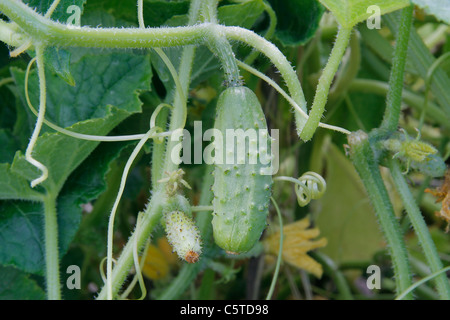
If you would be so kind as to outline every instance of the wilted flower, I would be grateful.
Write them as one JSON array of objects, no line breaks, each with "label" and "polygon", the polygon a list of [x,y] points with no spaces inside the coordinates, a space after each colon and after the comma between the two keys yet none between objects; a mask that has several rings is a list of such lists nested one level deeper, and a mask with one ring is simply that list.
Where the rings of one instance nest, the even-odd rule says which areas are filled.
[{"label": "wilted flower", "polygon": [[443,185],[439,188],[433,190],[428,188],[424,191],[429,193],[436,197],[436,202],[442,202],[442,206],[440,212],[436,212],[437,216],[447,221],[447,225],[446,232],[448,232],[450,228],[450,169],[448,169],[446,173]]},{"label": "wilted flower", "polygon": [[[307,229],[310,225],[310,222],[308,218],[304,218],[304,219],[291,223],[283,227],[283,240],[282,260],[287,263],[293,266],[304,270],[312,274],[318,278],[322,276],[323,271],[322,266],[307,254],[308,251],[323,247],[327,245],[327,238],[322,238],[318,240],[311,240],[317,237],[320,233],[319,229],[315,228]],[[278,256],[280,236],[280,232],[278,231],[265,238],[263,242],[265,251],[266,253]]]}]

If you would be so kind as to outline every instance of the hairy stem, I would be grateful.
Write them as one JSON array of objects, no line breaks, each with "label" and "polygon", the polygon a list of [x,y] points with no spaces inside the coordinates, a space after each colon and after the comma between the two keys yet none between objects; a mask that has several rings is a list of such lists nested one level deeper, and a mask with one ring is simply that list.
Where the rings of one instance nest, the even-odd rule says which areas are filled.
[{"label": "hairy stem", "polygon": [[[357,131],[348,136],[351,159],[364,185],[370,200],[373,206],[385,238],[387,242],[387,246],[391,256],[395,275],[396,287],[398,293],[402,292],[408,288],[412,283],[408,255],[399,223],[395,216],[392,205],[378,166],[371,148],[367,134],[361,131]],[[412,299],[411,294],[406,297]]]},{"label": "hairy stem", "polygon": [[226,38],[221,31],[221,28],[216,25],[212,25],[207,34],[207,42],[208,47],[220,60],[225,77],[225,87],[233,87],[242,85],[242,81],[240,78],[240,74],[239,69],[237,65],[234,53],[230,44]]},{"label": "hairy stem", "polygon": [[397,128],[400,116],[403,85],[404,75],[408,49],[408,45],[412,22],[414,6],[410,5],[402,10],[400,26],[398,33],[396,47],[395,47],[393,60],[389,82],[389,90],[387,96],[387,102],[384,117],[380,129],[387,131],[395,131]]},{"label": "hairy stem", "polygon": [[[251,31],[240,27],[229,27],[207,23],[195,24],[197,20],[185,27],[153,28],[96,28],[84,27],[74,28],[45,18],[34,11],[26,5],[19,1],[0,2],[0,11],[20,26],[24,33],[49,46],[69,47],[74,46],[78,47],[115,48],[141,48],[168,47],[204,44],[211,26],[217,28],[230,40],[237,40],[249,45],[266,55],[279,70],[295,102],[306,112],[306,104],[301,85],[294,70],[287,59],[277,47],[262,37]],[[306,121],[301,115],[295,112],[295,119],[299,136]],[[200,10],[201,4],[195,1],[190,4],[197,12]]]},{"label": "hairy stem", "polygon": [[45,250],[46,275],[47,297],[50,300],[60,300],[61,298],[59,263],[58,236],[57,214],[56,209],[56,198],[50,195],[44,196],[44,206]]},{"label": "hairy stem", "polygon": [[167,28],[101,28],[79,27],[75,28],[50,20],[39,14],[20,1],[4,1],[0,2],[0,10],[20,27],[36,41],[44,43],[49,46],[80,47],[130,48],[138,48],[167,47],[202,43],[203,33],[208,24],[201,24],[194,26]]},{"label": "hairy stem", "polygon": [[300,136],[301,140],[307,141],[311,139],[318,126],[325,109],[325,106],[328,98],[328,94],[333,80],[348,45],[352,30],[351,28],[347,28],[341,27],[339,30],[336,41],[333,48],[326,66],[323,71],[318,83],[312,107],[309,114],[309,118]]}]

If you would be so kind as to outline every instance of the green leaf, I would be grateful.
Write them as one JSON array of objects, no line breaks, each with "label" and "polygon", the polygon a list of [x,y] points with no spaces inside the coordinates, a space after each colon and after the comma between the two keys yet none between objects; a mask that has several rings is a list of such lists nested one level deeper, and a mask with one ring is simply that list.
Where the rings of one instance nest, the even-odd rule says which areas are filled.
[{"label": "green leaf", "polygon": [[0,300],[44,300],[46,297],[44,290],[38,286],[36,282],[23,272],[11,267],[4,267],[0,266]]},{"label": "green leaf", "polygon": [[409,5],[411,1],[407,0],[374,0],[370,1],[364,0],[319,0],[327,9],[333,13],[340,25],[346,28],[352,28],[358,23],[367,19],[374,13],[367,8],[374,5],[379,7],[381,15],[400,9]]},{"label": "green leaf", "polygon": [[[59,252],[61,256],[66,252],[80,224],[83,209],[82,205],[95,199],[106,189],[105,177],[113,160],[117,158],[120,153],[131,142],[123,142],[111,144],[107,143],[102,144],[72,173],[61,191],[57,200],[57,207],[58,213],[57,217],[58,227]],[[24,271],[41,275],[44,273],[44,259],[43,208],[41,203],[18,201],[2,201],[0,205],[0,239],[2,243],[0,250],[0,264],[7,265],[12,265]],[[4,188],[0,184],[0,190]]]},{"label": "green leaf", "polygon": [[[64,81],[73,86],[76,84],[70,72],[70,52],[65,49],[53,47],[48,47],[45,51],[44,57],[46,66],[49,68],[64,80]],[[73,14],[72,10],[68,13],[67,11],[69,7],[74,5],[80,7],[80,15],[83,11],[83,7],[87,0],[61,0],[50,18],[65,24],[69,18]],[[34,8],[41,14],[45,14],[55,0],[29,0],[23,2]]]},{"label": "green leaf", "polygon": [[72,76],[70,72],[70,51],[60,48],[50,47],[45,50],[45,56],[44,58],[47,66],[67,83],[72,86],[75,86],[75,81]]},{"label": "green leaf", "polygon": [[[84,55],[78,52],[71,67],[71,72],[77,84],[74,88],[63,81],[55,74],[46,73],[47,83],[48,117],[54,122],[75,132],[97,135],[105,135],[131,114],[141,111],[141,102],[138,97],[139,91],[150,88],[151,69],[148,55],[112,52],[92,54],[87,50]],[[0,191],[1,199],[18,199],[39,200],[40,192],[46,191],[55,196],[59,194],[57,199],[59,246],[60,254],[66,251],[80,223],[82,210],[81,204],[93,200],[105,187],[102,178],[110,163],[120,150],[120,144],[111,145],[109,150],[102,150],[95,160],[87,160],[86,165],[81,164],[89,156],[99,143],[90,141],[76,139],[45,128],[44,132],[37,140],[33,154],[36,159],[46,165],[49,171],[49,177],[45,182],[34,189],[29,188],[29,181],[39,176],[40,172],[26,161],[22,151],[17,151],[11,166],[4,164],[0,165]],[[41,203],[16,201],[0,201],[0,240],[2,244],[0,251],[0,264],[13,265],[27,272],[43,274],[44,262],[43,208]],[[10,69],[18,88],[17,93],[25,109],[24,84],[24,71],[17,69]],[[37,107],[38,81],[34,71],[30,75],[29,89],[31,102]],[[27,111],[32,123],[36,121],[34,115]]]},{"label": "green leaf", "polygon": [[264,4],[262,0],[251,0],[236,4],[221,6],[218,9],[217,16],[219,23],[224,24],[228,26],[238,26],[249,29],[251,28],[264,11]]},{"label": "green leaf", "polygon": [[[149,82],[151,74],[148,56],[144,55],[133,55],[126,53],[108,53],[110,54],[87,55],[73,64],[71,72],[77,84],[74,88],[61,80],[54,74],[47,74],[47,109],[46,118],[63,127],[71,126],[68,130],[95,135],[105,135],[129,115],[141,111],[141,103],[138,97],[138,91],[149,88]],[[51,133],[48,128],[46,133],[42,134],[37,141],[34,152],[34,157],[49,168],[49,178],[41,185],[49,191],[58,193],[68,176],[90,153],[97,146],[98,142],[75,139],[59,133]],[[22,154],[18,152],[12,165],[13,171],[25,178],[30,180],[38,177],[41,173],[28,163]],[[29,86],[30,98],[34,106],[38,106],[38,81],[34,71],[30,76]],[[12,74],[18,85],[20,97],[25,105],[24,89],[24,72],[17,69],[12,69]]]},{"label": "green leaf", "polygon": [[282,44],[286,46],[294,46],[304,44],[315,34],[324,11],[325,11],[323,6],[315,0],[292,0],[288,1],[278,0],[269,0],[269,2],[278,17],[275,34]]},{"label": "green leaf", "polygon": [[0,199],[6,199],[27,200],[40,201],[42,198],[42,194],[36,191],[31,188],[29,183],[26,179],[15,173],[10,170],[10,165],[6,163],[0,163]]},{"label": "green leaf", "polygon": [[[87,157],[98,144],[97,142],[76,139],[59,133],[46,133],[38,138],[34,151],[34,157],[46,166],[49,172],[48,179],[41,184],[47,191],[53,194],[58,194],[70,173]],[[125,118],[127,114],[118,110],[115,108],[111,108],[112,112],[105,118],[88,120],[75,124],[67,129],[77,132],[98,135],[105,135]],[[27,161],[24,155],[19,151],[16,155],[11,167],[13,172],[30,181],[39,177],[42,173]]]},{"label": "green leaf", "polygon": [[[154,27],[158,27],[164,24],[169,19],[175,15],[183,15],[187,13],[189,8],[189,1],[175,1],[153,0],[143,0],[143,13],[146,26]],[[86,13],[97,12],[108,12],[116,19],[121,19],[138,25],[136,1],[110,0],[91,0],[86,3],[85,11]]]},{"label": "green leaf", "polygon": [[2,201],[0,204],[0,241],[2,244],[0,247],[0,264],[5,265],[13,265],[26,272],[43,275],[44,267],[44,245],[43,241],[44,237],[43,230],[43,209],[42,204],[29,202],[17,201]]},{"label": "green leaf", "polygon": [[448,0],[412,0],[412,2],[421,8],[425,10],[426,13],[433,15],[439,20],[448,24],[450,24],[450,1]]},{"label": "green leaf", "polygon": [[[95,199],[106,189],[106,184],[105,180],[112,163],[126,147],[136,142],[119,142],[115,143],[101,143],[86,160],[72,173],[61,191],[57,201],[58,214],[59,238],[59,246],[62,254],[67,250],[77,231],[81,221],[82,215],[82,205],[86,204]],[[102,239],[104,240],[104,233]]]},{"label": "green leaf", "polygon": [[15,151],[18,149],[19,144],[15,137],[13,135],[10,130],[4,129],[0,129],[0,144],[2,147],[2,151],[0,154],[0,163],[9,163],[13,160]]}]

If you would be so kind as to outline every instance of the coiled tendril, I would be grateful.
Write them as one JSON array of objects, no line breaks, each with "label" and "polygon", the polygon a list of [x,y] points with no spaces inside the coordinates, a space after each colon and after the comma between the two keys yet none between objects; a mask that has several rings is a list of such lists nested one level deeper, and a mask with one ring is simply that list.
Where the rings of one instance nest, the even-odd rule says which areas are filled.
[{"label": "coiled tendril", "polygon": [[303,207],[309,204],[311,200],[315,200],[322,197],[326,190],[326,183],[322,176],[317,173],[311,171],[307,171],[301,176],[297,179],[290,177],[283,176],[275,177],[274,181],[280,180],[293,182],[295,185],[295,191],[297,198],[298,204]]}]

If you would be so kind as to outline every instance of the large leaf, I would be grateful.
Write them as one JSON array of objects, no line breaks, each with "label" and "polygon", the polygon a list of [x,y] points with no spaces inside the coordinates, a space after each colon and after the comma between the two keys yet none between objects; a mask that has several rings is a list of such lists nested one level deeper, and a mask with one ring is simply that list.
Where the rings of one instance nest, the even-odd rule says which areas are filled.
[{"label": "large leaf", "polygon": [[438,19],[448,24],[450,24],[450,1],[448,0],[412,0],[412,2],[418,6],[423,9],[429,14],[433,15]]},{"label": "large leaf", "polygon": [[369,18],[374,13],[368,9],[370,6],[374,5],[379,7],[381,15],[400,9],[409,5],[411,1],[407,0],[369,0],[371,1],[363,0],[319,0],[323,5],[331,11],[338,21],[340,25],[347,28],[351,28],[357,24]]},{"label": "large leaf", "polygon": [[[98,135],[106,134],[130,114],[140,111],[141,102],[138,97],[138,91],[149,88],[149,80],[151,75],[148,55],[133,55],[126,53],[107,53],[109,54],[87,55],[82,58],[72,65],[72,73],[77,84],[73,87],[62,81],[55,74],[47,74],[47,111],[46,118],[63,127],[74,125],[70,129],[74,131]],[[85,159],[98,143],[90,141],[80,140],[57,133],[46,133],[37,140],[34,157],[49,168],[49,179],[42,184],[47,190],[58,192],[69,174]],[[17,153],[12,169],[25,178],[31,180],[37,177],[40,173],[26,162],[23,155]],[[30,98],[34,106],[38,106],[38,80],[34,71],[30,76],[29,86]],[[24,89],[24,72],[17,69],[12,69],[12,74],[18,85],[20,97],[25,105]],[[76,122],[86,120],[80,124]]]},{"label": "large leaf", "polygon": [[323,6],[315,0],[293,0],[289,1],[277,0],[269,0],[270,3],[278,18],[275,33],[277,38],[285,45],[298,45],[306,43],[314,34],[318,27],[324,10]]},{"label": "large leaf", "polygon": [[[77,229],[81,219],[82,204],[92,200],[105,188],[103,178],[111,160],[115,158],[123,146],[116,143],[109,146],[83,164],[82,163],[100,143],[76,139],[45,128],[43,133],[37,140],[33,154],[36,159],[46,165],[49,171],[49,177],[44,183],[31,190],[29,181],[39,176],[40,172],[26,161],[22,151],[17,151],[12,165],[1,163],[0,198],[8,201],[0,201],[0,237],[2,244],[0,248],[0,264],[13,265],[24,271],[42,274],[44,269],[43,237],[43,209],[41,203],[17,201],[11,199],[39,200],[42,191],[57,197],[57,212],[60,254],[65,252]],[[56,123],[73,131],[97,135],[105,135],[131,114],[141,111],[141,102],[138,97],[139,92],[150,87],[151,68],[148,55],[112,52],[99,52],[95,55],[88,50],[83,53],[78,52],[71,67],[71,73],[78,84],[73,87],[62,81],[54,74],[46,72],[47,84],[48,111],[47,117]],[[25,111],[24,82],[24,71],[17,69],[10,69],[18,88],[17,93]],[[38,81],[34,71],[30,76],[29,90],[32,103],[37,106]],[[28,110],[26,116],[30,119],[29,123],[35,123],[35,117]],[[27,123],[22,119],[17,119],[22,123]]]}]

